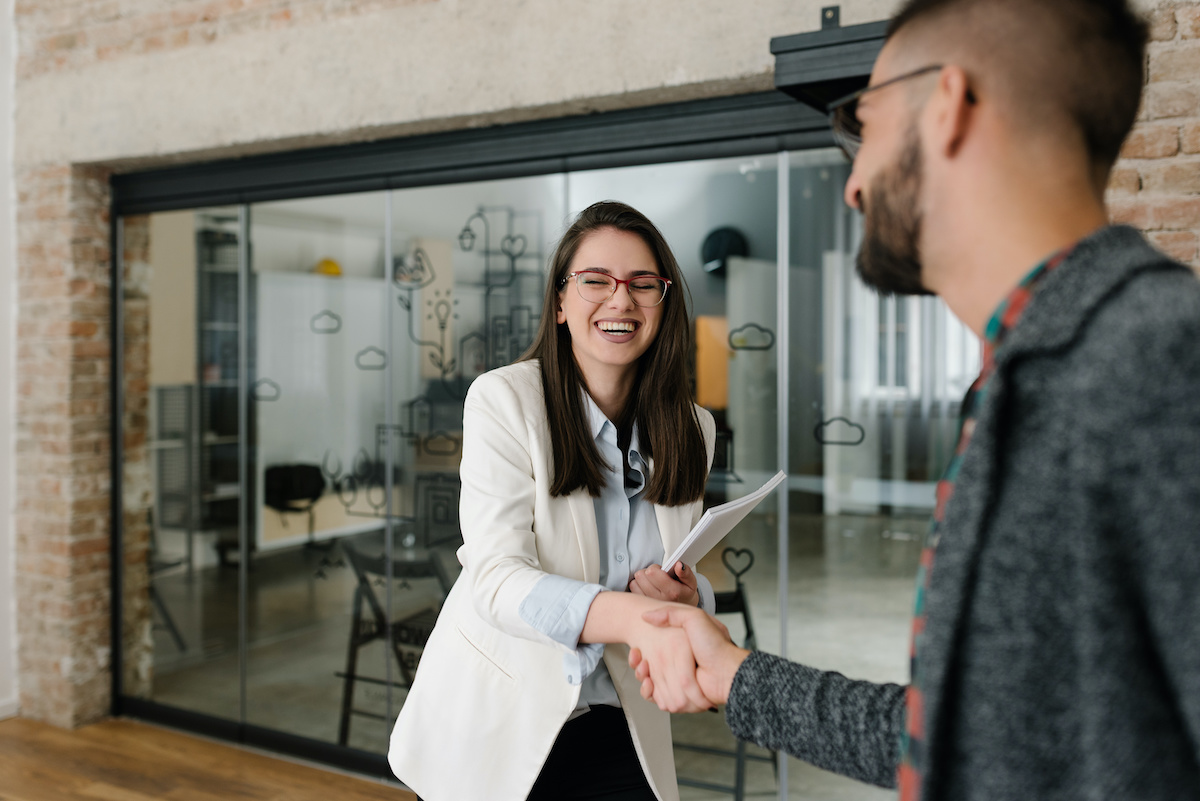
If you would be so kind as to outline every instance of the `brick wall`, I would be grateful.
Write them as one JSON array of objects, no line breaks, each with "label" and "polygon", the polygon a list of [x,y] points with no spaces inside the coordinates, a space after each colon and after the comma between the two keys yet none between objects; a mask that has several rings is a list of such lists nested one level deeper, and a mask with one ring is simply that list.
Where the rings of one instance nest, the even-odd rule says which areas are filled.
[{"label": "brick wall", "polygon": [[95,168],[56,166],[17,171],[18,281],[15,534],[18,671],[22,715],[71,727],[106,715],[110,706],[109,543],[109,248],[107,172]]},{"label": "brick wall", "polygon": [[1149,48],[1146,87],[1138,123],[1125,144],[1110,183],[1108,197],[1112,219],[1143,229],[1154,244],[1178,260],[1200,267],[1200,3],[1164,3],[1152,12],[1152,41]]},{"label": "brick wall", "polygon": [[18,81],[60,70],[77,69],[93,62],[119,59],[135,55],[206,45],[232,36],[371,13],[398,6],[407,6],[436,0],[174,0],[165,4],[162,0],[75,0],[71,2],[47,2],[43,0],[17,0],[15,9],[19,32]]},{"label": "brick wall", "polygon": [[153,487],[149,447],[149,354],[151,343],[149,314],[150,220],[149,216],[129,216],[124,218],[122,227],[123,267],[123,372],[124,376],[122,420],[123,428],[123,583],[122,629],[123,690],[127,695],[146,696],[151,690],[154,663],[149,574],[151,515],[153,504]]}]

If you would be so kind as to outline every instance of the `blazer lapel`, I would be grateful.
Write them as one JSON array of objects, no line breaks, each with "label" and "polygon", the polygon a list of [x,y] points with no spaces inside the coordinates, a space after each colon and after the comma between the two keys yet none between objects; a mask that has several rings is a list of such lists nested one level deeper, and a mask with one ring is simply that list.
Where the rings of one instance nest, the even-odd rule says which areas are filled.
[{"label": "blazer lapel", "polygon": [[[679,531],[679,522],[675,513],[677,510],[652,503],[661,540],[664,550],[664,560],[676,547],[684,533]],[[654,470],[654,459],[646,459],[646,478],[647,485]]]},{"label": "blazer lapel", "polygon": [[590,583],[599,583],[599,565],[598,534],[593,500],[585,489],[578,489],[567,496],[567,500],[573,522],[583,568],[583,581]]}]

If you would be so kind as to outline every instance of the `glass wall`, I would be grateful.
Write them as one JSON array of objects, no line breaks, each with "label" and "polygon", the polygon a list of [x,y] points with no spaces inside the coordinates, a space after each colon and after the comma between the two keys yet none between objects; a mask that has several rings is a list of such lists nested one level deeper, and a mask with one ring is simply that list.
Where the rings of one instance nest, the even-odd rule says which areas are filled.
[{"label": "glass wall", "polygon": [[122,218],[119,229],[121,243],[124,385],[123,547],[125,551],[123,604],[122,673],[124,693],[184,710],[237,721],[241,713],[238,678],[241,595],[236,570],[213,569],[237,557],[242,499],[239,475],[241,340],[241,211],[237,208],[214,208]]},{"label": "glass wall", "polygon": [[[673,247],[687,282],[695,336],[695,397],[718,421],[718,450],[704,501],[716,504],[754,490],[778,469],[788,470],[787,488],[765,502],[698,566],[721,593],[745,592],[750,611],[724,616],[737,640],[753,634],[757,647],[860,678],[904,682],[915,565],[937,474],[950,446],[958,400],[978,365],[978,347],[935,300],[880,300],[853,275],[860,222],[840,200],[849,167],[835,150],[675,163],[153,214],[121,218],[125,371],[123,695],[245,727],[301,738],[322,754],[382,754],[442,601],[458,575],[458,472],[463,396],[475,376],[519,358],[537,330],[548,255],[573,214],[601,198],[628,201],[653,219]],[[685,800],[728,797],[711,788],[735,781],[734,741],[718,715],[676,717],[677,760]],[[880,792],[750,747],[744,792],[761,797],[880,799]]]}]

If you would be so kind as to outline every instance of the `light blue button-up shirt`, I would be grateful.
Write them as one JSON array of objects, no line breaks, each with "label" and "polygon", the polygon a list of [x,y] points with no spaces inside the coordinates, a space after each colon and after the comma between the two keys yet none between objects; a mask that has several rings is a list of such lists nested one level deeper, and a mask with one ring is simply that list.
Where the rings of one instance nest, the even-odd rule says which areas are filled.
[{"label": "light blue button-up shirt", "polygon": [[[523,620],[550,638],[572,649],[563,659],[564,675],[571,684],[583,684],[577,711],[597,704],[620,705],[613,683],[602,661],[604,644],[579,644],[579,639],[591,602],[602,590],[625,591],[634,573],[653,564],[660,564],[665,555],[653,505],[644,500],[643,494],[649,470],[639,451],[638,429],[635,423],[628,449],[628,471],[624,477],[621,473],[625,460],[618,445],[616,427],[604,415],[590,396],[585,393],[585,403],[594,440],[605,464],[605,486],[594,502],[598,536],[599,583],[592,584],[556,575],[544,576],[521,604],[519,611]],[[700,606],[710,613],[716,609],[713,590],[707,579],[696,573]]]}]

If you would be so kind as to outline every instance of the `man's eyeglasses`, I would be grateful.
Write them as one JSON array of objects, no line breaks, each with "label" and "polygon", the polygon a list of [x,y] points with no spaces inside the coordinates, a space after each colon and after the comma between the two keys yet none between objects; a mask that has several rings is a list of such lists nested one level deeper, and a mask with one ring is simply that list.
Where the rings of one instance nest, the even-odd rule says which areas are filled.
[{"label": "man's eyeglasses", "polygon": [[852,162],[862,144],[861,131],[861,124],[857,117],[857,106],[863,96],[899,82],[940,70],[945,66],[936,64],[905,73],[875,85],[866,87],[830,103],[827,107],[827,111],[833,131],[835,141]]},{"label": "man's eyeglasses", "polygon": [[650,275],[636,276],[627,280],[617,279],[613,276],[599,271],[585,270],[570,273],[559,282],[560,290],[570,279],[574,278],[579,296],[585,301],[595,303],[605,302],[614,295],[619,284],[625,284],[633,302],[639,307],[654,307],[662,302],[668,289],[672,282],[659,276]]}]

